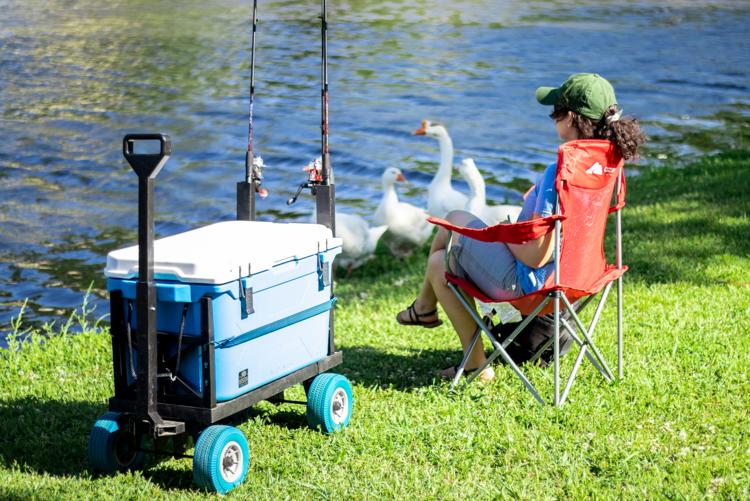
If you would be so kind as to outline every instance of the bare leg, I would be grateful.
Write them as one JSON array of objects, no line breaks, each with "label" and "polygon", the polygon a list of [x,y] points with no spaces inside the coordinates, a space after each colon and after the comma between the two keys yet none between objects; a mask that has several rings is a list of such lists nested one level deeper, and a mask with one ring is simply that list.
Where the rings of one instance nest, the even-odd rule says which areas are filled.
[{"label": "bare leg", "polygon": [[[429,271],[426,271],[422,287],[414,305],[417,312],[424,312],[433,310],[436,306],[438,299],[433,288],[431,281],[428,277]],[[440,252],[445,250],[451,237],[451,233],[443,227],[439,227],[438,231],[431,245],[428,258],[428,268],[429,266],[429,260],[436,252]],[[445,219],[454,224],[463,226],[476,217],[472,214],[466,211],[450,211]],[[445,267],[443,265],[443,274],[446,272]],[[445,282],[444,275],[441,276],[444,283]],[[442,254],[444,261],[444,254]],[[448,290],[451,295],[453,294]]]},{"label": "bare leg", "polygon": [[[445,250],[439,250],[429,256],[427,266],[426,279],[430,284],[432,290],[445,311],[460,339],[464,352],[468,349],[477,327],[471,316],[448,286],[445,277]],[[471,353],[467,361],[466,368],[471,369],[477,367],[486,361],[482,340],[480,338]],[[473,305],[473,298],[470,303]]]},{"label": "bare leg", "polygon": [[[460,339],[465,353],[474,335],[476,326],[471,316],[465,309],[453,292],[449,289],[445,277],[445,252],[452,233],[441,227],[433,240],[428,258],[424,281],[420,292],[414,303],[415,310],[419,313],[428,312],[435,309],[438,302],[442,305]],[[479,366],[486,360],[481,338],[472,351],[466,365],[468,370]],[[476,217],[467,211],[453,211],[445,217],[449,221],[458,225],[465,225]],[[399,314],[405,320],[409,318],[405,311]],[[428,317],[424,320],[436,319],[437,315],[433,317]]]}]

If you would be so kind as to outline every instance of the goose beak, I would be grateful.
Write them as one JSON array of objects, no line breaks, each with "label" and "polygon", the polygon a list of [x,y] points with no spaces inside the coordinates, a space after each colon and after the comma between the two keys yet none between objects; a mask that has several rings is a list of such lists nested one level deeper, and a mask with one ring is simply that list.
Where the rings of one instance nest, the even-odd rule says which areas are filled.
[{"label": "goose beak", "polygon": [[407,180],[405,176],[401,173],[402,174],[398,174],[398,175],[396,178],[397,181],[402,182],[407,182]]},{"label": "goose beak", "polygon": [[425,130],[427,125],[425,120],[424,119],[421,123],[421,127],[418,129],[412,132],[412,135],[425,135],[426,133],[426,131]]},{"label": "goose beak", "polygon": [[268,197],[269,193],[269,191],[265,188],[259,188],[258,193],[258,194],[261,199],[264,199]]}]

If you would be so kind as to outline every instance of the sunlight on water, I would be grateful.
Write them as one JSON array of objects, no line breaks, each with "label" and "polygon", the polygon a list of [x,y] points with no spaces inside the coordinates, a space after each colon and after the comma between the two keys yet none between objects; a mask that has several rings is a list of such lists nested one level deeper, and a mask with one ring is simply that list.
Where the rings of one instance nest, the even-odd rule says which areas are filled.
[{"label": "sunlight on water", "polygon": [[[427,187],[439,158],[435,141],[409,135],[425,117],[440,120],[449,127],[458,157],[473,156],[488,182],[488,197],[497,202],[517,202],[538,169],[552,159],[558,142],[545,110],[534,102],[535,87],[557,84],[578,70],[600,72],[613,82],[624,110],[641,118],[652,139],[646,160],[671,158],[736,146],[745,135],[731,133],[747,125],[750,108],[750,40],[747,36],[750,8],[745,2],[643,2],[454,0],[408,1],[330,0],[330,34],[331,144],[340,210],[369,216],[379,201],[381,171],[390,165],[402,168],[412,183],[400,193],[408,202],[425,206]],[[174,155],[157,179],[157,233],[164,235],[235,216],[234,186],[243,176],[247,129],[251,3],[232,0],[199,2],[133,1],[0,1],[0,185],[3,201],[0,217],[0,323],[2,330],[28,297],[27,320],[55,319],[81,304],[84,291],[93,283],[94,293],[104,298],[102,269],[107,251],[135,241],[137,179],[121,157],[121,136],[132,131],[165,132],[173,138]],[[255,148],[267,164],[265,183],[272,195],[260,203],[260,219],[303,219],[313,207],[308,196],[289,209],[284,203],[304,176],[301,169],[319,150],[319,2],[261,1],[256,69]],[[99,300],[100,314],[106,312],[106,303]]]}]

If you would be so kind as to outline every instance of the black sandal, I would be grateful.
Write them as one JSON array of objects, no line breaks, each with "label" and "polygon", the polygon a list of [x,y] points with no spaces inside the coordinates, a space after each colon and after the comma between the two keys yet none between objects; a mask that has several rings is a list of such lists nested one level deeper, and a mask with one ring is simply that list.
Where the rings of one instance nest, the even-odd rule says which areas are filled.
[{"label": "black sandal", "polygon": [[429,317],[437,314],[437,309],[433,309],[432,311],[423,313],[417,313],[415,306],[416,300],[404,311],[407,311],[409,320],[404,322],[401,318],[401,314],[404,310],[398,313],[396,317],[397,322],[402,325],[413,326],[421,326],[425,328],[434,328],[443,324],[442,320],[438,319],[429,322],[420,320],[421,317]]}]

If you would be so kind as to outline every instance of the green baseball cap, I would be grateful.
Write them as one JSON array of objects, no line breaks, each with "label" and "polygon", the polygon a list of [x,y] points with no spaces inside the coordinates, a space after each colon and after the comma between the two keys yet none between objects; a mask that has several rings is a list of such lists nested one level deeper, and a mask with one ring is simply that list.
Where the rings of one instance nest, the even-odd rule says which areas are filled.
[{"label": "green baseball cap", "polygon": [[559,105],[597,121],[601,119],[606,110],[617,103],[613,87],[606,79],[597,74],[589,73],[572,74],[560,87],[539,87],[536,91],[536,100],[543,105]]}]

